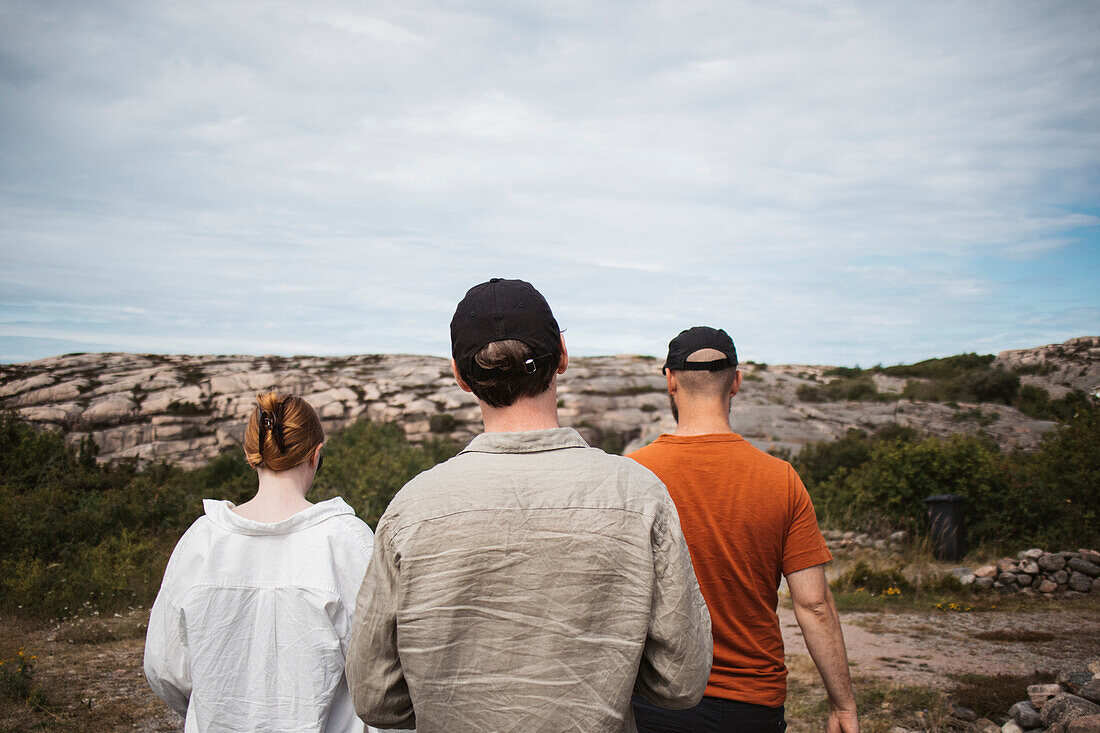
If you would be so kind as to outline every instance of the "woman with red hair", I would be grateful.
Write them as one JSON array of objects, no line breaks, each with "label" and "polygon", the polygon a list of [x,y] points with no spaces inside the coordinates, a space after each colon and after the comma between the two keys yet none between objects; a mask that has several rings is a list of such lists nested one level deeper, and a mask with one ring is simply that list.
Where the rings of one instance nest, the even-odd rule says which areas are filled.
[{"label": "woman with red hair", "polygon": [[152,690],[185,718],[185,731],[315,731],[319,733],[361,733],[366,729],[352,707],[343,670],[356,597],[373,548],[373,533],[340,497],[313,504],[305,498],[322,463],[324,432],[314,409],[299,397],[271,392],[260,395],[245,430],[244,449],[248,462],[257,469],[257,494],[239,507],[228,501],[204,500],[205,514],[188,529],[174,550],[151,613],[145,651],[145,672]]}]

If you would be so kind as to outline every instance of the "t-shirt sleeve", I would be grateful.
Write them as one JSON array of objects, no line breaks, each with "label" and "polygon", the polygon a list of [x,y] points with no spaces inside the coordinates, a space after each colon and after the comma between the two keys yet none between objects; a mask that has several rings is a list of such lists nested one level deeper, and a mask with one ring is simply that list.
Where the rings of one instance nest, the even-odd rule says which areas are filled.
[{"label": "t-shirt sleeve", "polygon": [[793,468],[788,468],[788,481],[790,516],[783,549],[782,571],[784,575],[830,561],[832,557],[818,526],[815,511],[805,486]]}]

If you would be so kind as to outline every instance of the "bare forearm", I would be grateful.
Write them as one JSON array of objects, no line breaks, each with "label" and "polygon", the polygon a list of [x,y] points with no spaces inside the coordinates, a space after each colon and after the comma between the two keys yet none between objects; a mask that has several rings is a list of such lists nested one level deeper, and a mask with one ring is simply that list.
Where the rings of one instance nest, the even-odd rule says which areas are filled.
[{"label": "bare forearm", "polygon": [[796,603],[794,607],[796,618],[802,631],[807,648],[824,682],[832,708],[840,710],[855,711],[855,702],[850,677],[847,657],[840,620],[831,593],[826,591],[824,599],[814,603],[803,605]]}]

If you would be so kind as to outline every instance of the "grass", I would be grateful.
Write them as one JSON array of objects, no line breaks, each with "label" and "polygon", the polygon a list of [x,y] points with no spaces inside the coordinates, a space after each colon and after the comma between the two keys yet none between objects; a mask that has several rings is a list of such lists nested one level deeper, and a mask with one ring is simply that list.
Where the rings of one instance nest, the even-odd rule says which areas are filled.
[{"label": "grass", "polygon": [[1028,699],[1027,690],[1028,685],[1048,683],[1055,681],[1055,674],[1047,671],[1035,671],[1030,674],[1020,675],[991,675],[970,674],[952,675],[955,684],[949,692],[958,703],[975,711],[979,717],[991,717],[1000,714],[1005,714],[1014,703]]},{"label": "grass", "polygon": [[[915,685],[901,685],[861,676],[853,678],[861,729],[873,733],[884,733],[899,725],[912,729],[929,730],[941,730],[947,727],[949,720],[947,700],[943,692],[934,688]],[[808,655],[794,654],[787,656],[786,663],[789,672],[787,682],[786,717],[792,731],[819,731],[824,729],[829,713],[827,695],[812,661]]]},{"label": "grass", "polygon": [[[1037,595],[1005,595],[992,591],[978,591],[967,588],[959,591],[918,588],[910,593],[903,592],[892,595],[874,595],[867,591],[834,590],[833,595],[838,609],[841,613],[860,612],[898,613],[912,611],[932,611],[945,613],[1039,611],[1058,611],[1069,612],[1091,610],[1097,608],[1097,601],[1087,595],[1074,599],[1049,598]],[[992,639],[996,641],[1041,641],[1045,639]],[[784,600],[785,604],[789,607],[789,600]]]},{"label": "grass", "polygon": [[143,638],[147,629],[147,621],[132,614],[118,619],[105,620],[96,616],[77,618],[62,624],[55,637],[57,641],[78,645],[97,644],[132,638]]},{"label": "grass", "polygon": [[798,399],[805,402],[866,401],[888,402],[897,400],[899,395],[888,392],[879,392],[874,382],[868,377],[841,377],[820,386],[814,385],[803,385],[798,387],[796,394]]},{"label": "grass", "polygon": [[996,630],[975,633],[973,637],[983,640],[990,641],[1020,643],[1047,642],[1055,639],[1054,633],[1029,630],[1013,629],[999,629]]},{"label": "grass", "polygon": [[952,417],[953,421],[958,422],[972,421],[983,427],[989,426],[1000,419],[1000,415],[995,411],[986,412],[979,408],[975,407],[970,409],[958,412]]},{"label": "grass", "polygon": [[[839,612],[861,612],[892,613],[914,611],[950,613],[1032,610],[1073,611],[1095,609],[1098,601],[1089,594],[1073,600],[1021,594],[1007,595],[963,585],[948,571],[962,563],[948,563],[936,560],[932,554],[931,541],[926,537],[919,537],[895,554],[884,555],[880,551],[864,548],[837,552],[830,570],[836,573],[830,585]],[[967,566],[974,567],[983,563],[968,561]]]},{"label": "grass", "polygon": [[[80,643],[66,643],[60,632],[72,624],[65,624],[55,635],[53,626],[32,625],[11,616],[0,617],[0,699],[0,733],[19,731],[81,732],[136,729],[162,731],[176,731],[166,707],[150,693],[141,672],[142,641],[143,631],[135,635],[136,630],[144,627],[148,612],[140,609],[124,615],[103,619],[91,619],[100,631]],[[6,678],[3,671],[13,665]]]}]

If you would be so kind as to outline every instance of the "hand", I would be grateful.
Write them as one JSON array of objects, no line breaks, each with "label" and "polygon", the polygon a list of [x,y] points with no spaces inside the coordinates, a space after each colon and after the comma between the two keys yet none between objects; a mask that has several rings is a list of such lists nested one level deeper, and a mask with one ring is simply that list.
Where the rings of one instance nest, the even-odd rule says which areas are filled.
[{"label": "hand", "polygon": [[830,713],[826,729],[827,733],[859,733],[859,726],[857,714],[854,710],[840,710],[834,709]]}]

